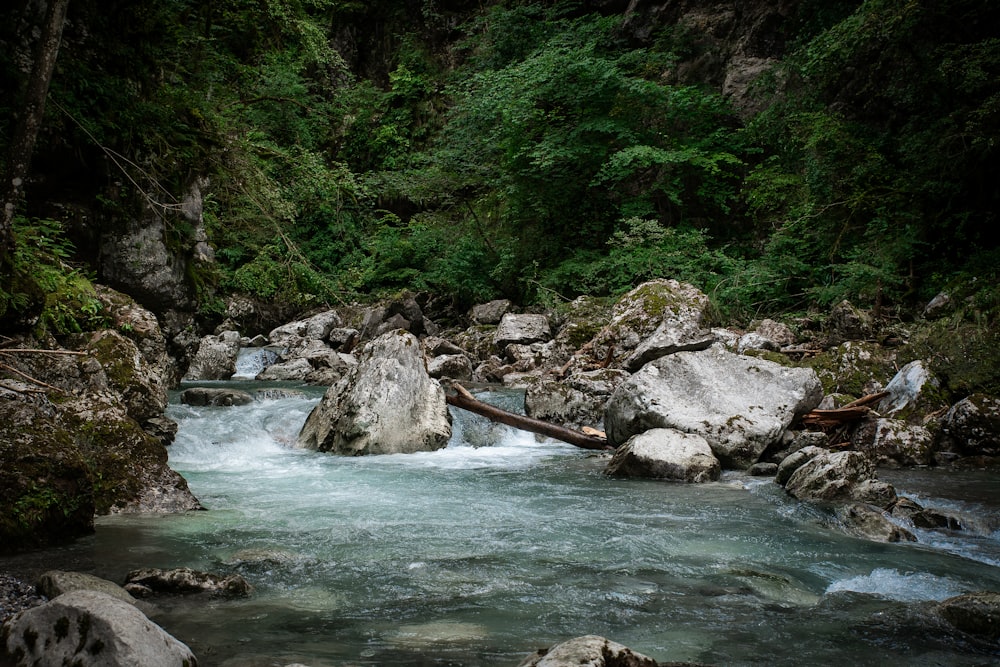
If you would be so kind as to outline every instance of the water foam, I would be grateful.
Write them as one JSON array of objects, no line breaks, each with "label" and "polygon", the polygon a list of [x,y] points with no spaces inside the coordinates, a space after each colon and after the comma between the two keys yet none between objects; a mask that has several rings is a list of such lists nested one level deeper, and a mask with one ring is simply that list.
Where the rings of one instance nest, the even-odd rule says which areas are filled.
[{"label": "water foam", "polygon": [[906,602],[941,601],[964,592],[956,583],[951,580],[924,572],[901,572],[895,569],[877,568],[867,575],[861,575],[833,582],[826,590],[827,594],[842,591],[848,591],[872,594],[885,598]]}]

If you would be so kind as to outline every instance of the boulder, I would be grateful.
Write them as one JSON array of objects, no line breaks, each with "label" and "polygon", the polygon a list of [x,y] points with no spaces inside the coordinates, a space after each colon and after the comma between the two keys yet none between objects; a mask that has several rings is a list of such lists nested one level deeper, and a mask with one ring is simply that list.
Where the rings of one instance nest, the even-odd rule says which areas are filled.
[{"label": "boulder", "polygon": [[807,357],[802,363],[814,369],[819,377],[827,394],[848,394],[852,400],[882,390],[886,377],[891,377],[896,371],[896,352],[872,342],[862,341],[848,341],[814,356]]},{"label": "boulder", "polygon": [[261,381],[304,381],[314,369],[307,359],[301,358],[297,358],[289,361],[279,362],[271,365],[264,369],[256,376],[256,380]]},{"label": "boulder", "polygon": [[548,341],[552,336],[549,320],[547,316],[539,314],[520,314],[508,313],[503,316],[493,336],[493,344],[496,349],[502,351],[510,344],[528,345],[532,343]]},{"label": "boulder", "polygon": [[428,336],[423,339],[422,343],[427,354],[432,357],[448,355],[452,355],[465,354],[465,350],[449,340],[435,336]]},{"label": "boulder", "polygon": [[167,395],[162,366],[155,366],[148,363],[136,344],[132,340],[113,330],[102,330],[94,333],[85,339],[84,350],[99,362],[101,369],[88,378],[88,392],[111,394],[121,401],[128,415],[140,423],[162,415],[167,403]]},{"label": "boulder", "polygon": [[640,477],[699,483],[717,480],[721,473],[721,466],[705,439],[700,436],[684,433],[671,429],[650,429],[629,439],[625,444],[618,448],[605,470],[605,474],[616,477]]},{"label": "boulder", "polygon": [[657,661],[603,637],[594,635],[587,635],[565,641],[546,650],[541,650],[523,660],[518,667],[657,667]]},{"label": "boulder", "polygon": [[755,332],[762,337],[770,341],[781,348],[793,345],[796,341],[796,337],[793,331],[786,325],[770,319],[764,319],[755,327]]},{"label": "boulder", "polygon": [[785,486],[787,482],[795,471],[807,462],[812,459],[828,452],[824,447],[812,445],[808,445],[794,451],[782,459],[779,464],[775,476],[775,482],[781,486]]},{"label": "boulder", "polygon": [[873,323],[870,315],[864,311],[856,307],[845,299],[832,308],[827,320],[827,332],[830,344],[835,345],[848,340],[855,340],[869,338],[873,330]]},{"label": "boulder", "polygon": [[939,382],[919,359],[904,365],[884,389],[889,395],[882,399],[875,410],[884,417],[893,417],[918,424],[924,423],[930,414],[948,407],[943,398]]},{"label": "boulder", "polygon": [[446,445],[451,435],[450,417],[442,387],[428,375],[418,339],[408,332],[397,330],[383,335],[366,345],[362,360],[337,383],[329,388],[321,401],[310,414],[298,437],[298,446],[314,450],[348,455],[402,453],[436,450]]},{"label": "boulder", "polygon": [[63,594],[45,604],[20,612],[4,626],[3,639],[7,652],[18,665],[73,665],[79,667],[131,667],[142,665],[169,667],[194,667],[198,661],[190,649],[151,621],[134,605],[102,592],[89,590],[78,590]]},{"label": "boulder", "polygon": [[1000,637],[1000,592],[990,591],[963,594],[947,599],[940,603],[937,608],[938,614],[954,627],[961,631],[977,637],[996,642]]},{"label": "boulder", "polygon": [[244,391],[225,388],[191,387],[181,392],[180,397],[181,403],[194,406],[233,406],[246,405],[252,403],[254,399],[252,395]]},{"label": "boulder", "polygon": [[328,310],[313,316],[305,320],[305,328],[302,336],[310,340],[325,340],[334,328],[341,326],[342,322],[338,313],[333,310]]},{"label": "boulder", "polygon": [[465,354],[446,354],[437,356],[428,361],[427,370],[430,377],[435,379],[448,378],[459,380],[470,380],[472,376],[473,371],[471,362]]},{"label": "boulder", "polygon": [[183,567],[172,569],[145,568],[132,571],[127,574],[124,589],[135,597],[144,598],[156,594],[176,595],[197,594],[208,594],[215,597],[244,597],[251,594],[253,588],[242,576],[235,574],[225,576],[197,571],[190,568]]},{"label": "boulder", "polygon": [[494,325],[499,324],[504,315],[508,313],[512,305],[509,300],[504,299],[500,300],[495,300],[487,303],[474,305],[470,315],[473,322],[477,324],[483,324]]},{"label": "boulder", "polygon": [[904,541],[916,542],[916,538],[911,532],[894,523],[883,509],[864,503],[852,503],[837,509],[837,516],[847,532],[861,538],[879,542],[894,543]]},{"label": "boulder", "polygon": [[226,331],[219,335],[205,336],[201,341],[197,351],[184,377],[186,381],[207,380],[229,380],[236,371],[236,361],[239,353],[241,336],[236,331]]},{"label": "boulder", "polygon": [[946,414],[942,423],[942,443],[950,450],[968,456],[1000,456],[1000,399],[982,394],[973,394],[953,405]]},{"label": "boulder", "polygon": [[[163,438],[169,436],[169,419],[154,437],[152,423],[160,419],[166,397],[155,366],[150,365],[135,343],[114,330],[66,336],[65,343],[81,354],[54,354],[6,355],[9,367],[58,389],[40,393],[39,387],[7,380],[0,381],[0,485],[0,505],[19,510],[0,513],[0,549],[5,551],[62,543],[91,532],[95,513],[179,511],[201,508],[181,476],[169,468]],[[11,347],[39,348],[42,342],[18,338]]]},{"label": "boulder", "polygon": [[529,385],[525,395],[525,413],[529,416],[546,421],[554,422],[570,427],[595,426],[603,423],[605,408],[614,390],[629,378],[629,374],[624,370],[608,368],[574,373],[564,380],[560,381],[544,376]]},{"label": "boulder", "polygon": [[813,500],[831,502],[857,501],[870,503],[881,508],[889,508],[896,499],[895,491],[890,484],[877,480],[873,461],[859,452],[853,451],[825,452],[812,457],[794,471],[785,484],[786,491],[800,500]]},{"label": "boulder", "polygon": [[716,341],[715,334],[701,326],[709,303],[707,296],[691,285],[673,280],[657,280],[645,283],[626,294],[615,304],[610,322],[604,330],[594,338],[594,350],[602,349],[609,341],[615,345],[615,358],[623,358],[622,366],[634,372],[650,361],[680,351],[693,351],[706,349]]},{"label": "boulder", "polygon": [[737,343],[736,349],[738,353],[743,353],[754,350],[773,351],[777,351],[781,348],[778,344],[756,332],[750,332],[740,337]]},{"label": "boulder", "polygon": [[718,345],[701,352],[679,352],[650,362],[616,389],[607,406],[605,424],[610,444],[617,447],[634,435],[651,428],[670,428],[703,436],[724,467],[744,469],[756,462],[765,449],[779,441],[794,419],[815,407],[822,398],[822,388],[812,369],[784,367],[772,362],[734,354]]},{"label": "boulder", "polygon": [[862,422],[855,430],[851,438],[853,448],[863,452],[874,458],[880,465],[891,464],[907,466],[929,465],[933,462],[935,437],[925,426],[911,424],[903,420],[883,418],[869,418]]},{"label": "boulder", "polygon": [[65,593],[80,590],[89,590],[105,593],[130,604],[135,604],[136,600],[122,587],[111,581],[85,573],[53,570],[44,573],[40,576],[36,584],[37,591],[49,599],[53,599]]}]

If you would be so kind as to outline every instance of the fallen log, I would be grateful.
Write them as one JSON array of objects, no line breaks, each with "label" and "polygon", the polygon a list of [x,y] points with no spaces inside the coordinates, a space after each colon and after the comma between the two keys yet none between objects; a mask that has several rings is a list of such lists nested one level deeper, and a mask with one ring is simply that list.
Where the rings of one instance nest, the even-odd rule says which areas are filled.
[{"label": "fallen log", "polygon": [[883,391],[868,395],[835,409],[815,409],[804,415],[802,420],[805,425],[818,427],[822,429],[829,429],[862,419],[871,412],[870,405],[888,396],[888,392]]},{"label": "fallen log", "polygon": [[530,417],[511,413],[478,400],[461,385],[452,384],[451,388],[455,390],[456,394],[446,393],[446,399],[448,404],[483,416],[490,420],[550,437],[585,449],[598,450],[606,450],[613,449],[604,438],[563,427]]}]

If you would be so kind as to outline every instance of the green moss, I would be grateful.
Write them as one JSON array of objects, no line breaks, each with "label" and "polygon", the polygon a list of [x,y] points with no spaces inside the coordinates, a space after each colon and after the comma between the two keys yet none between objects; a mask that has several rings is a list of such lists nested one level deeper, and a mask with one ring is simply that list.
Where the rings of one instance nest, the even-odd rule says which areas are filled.
[{"label": "green moss", "polygon": [[947,399],[957,399],[973,393],[1000,395],[1000,328],[950,319],[932,322],[915,330],[911,336],[910,343],[901,353],[901,363],[921,358],[942,384]]}]

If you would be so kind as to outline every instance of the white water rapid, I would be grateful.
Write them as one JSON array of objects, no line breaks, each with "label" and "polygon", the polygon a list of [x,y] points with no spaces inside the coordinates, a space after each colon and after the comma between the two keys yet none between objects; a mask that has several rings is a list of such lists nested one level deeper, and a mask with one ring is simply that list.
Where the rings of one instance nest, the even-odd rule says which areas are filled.
[{"label": "white water rapid", "polygon": [[[172,405],[168,414],[181,425],[169,459],[209,510],[179,516],[101,517],[96,534],[61,552],[62,557],[117,582],[133,567],[184,567],[243,575],[256,589],[248,600],[159,600],[154,620],[190,646],[203,666],[249,667],[300,663],[314,667],[357,665],[430,665],[513,666],[535,649],[583,634],[601,634],[661,661],[696,661],[719,665],[866,665],[909,664],[978,665],[998,659],[997,650],[951,631],[929,612],[934,602],[965,591],[1000,590],[1000,538],[996,503],[974,506],[986,527],[971,536],[921,532],[917,544],[879,544],[849,537],[831,526],[832,514],[792,500],[771,482],[732,474],[715,484],[687,485],[603,477],[604,457],[497,425],[455,410],[455,435],[446,449],[426,454],[346,458],[294,449],[295,436],[322,392],[298,387],[289,398],[259,400],[248,406],[219,408]],[[945,495],[917,478],[919,500],[964,507],[961,494]],[[989,485],[994,481],[971,473],[948,484]],[[902,473],[892,481],[905,493],[907,478]],[[518,394],[499,397],[517,404]]]}]

